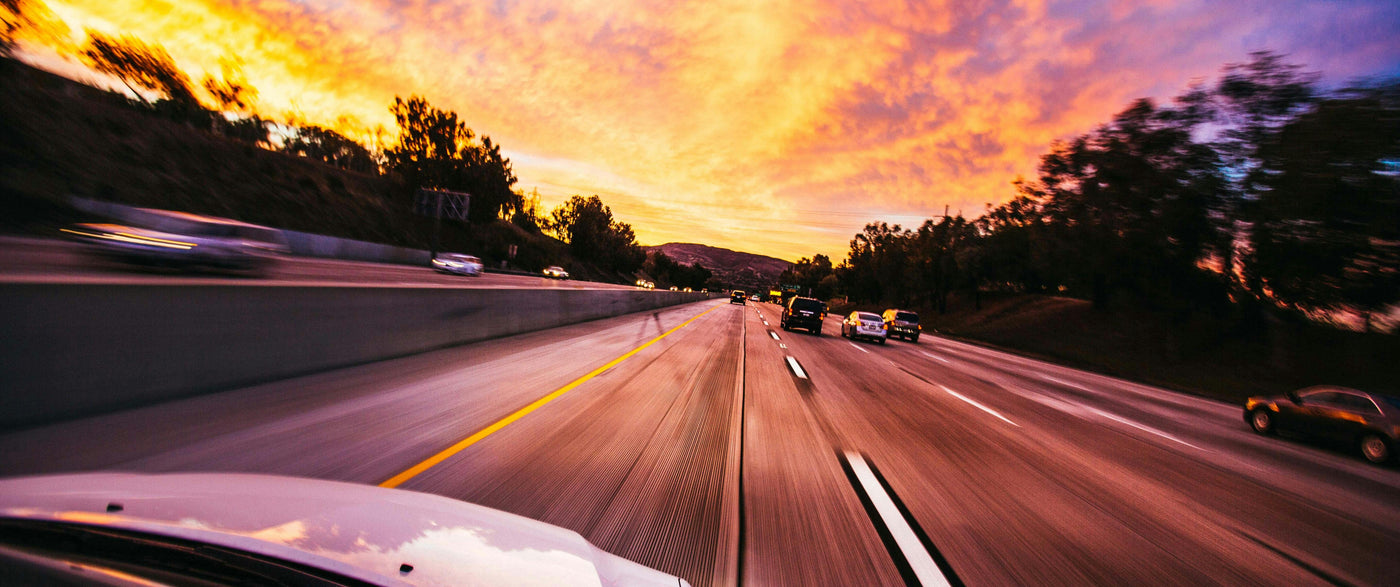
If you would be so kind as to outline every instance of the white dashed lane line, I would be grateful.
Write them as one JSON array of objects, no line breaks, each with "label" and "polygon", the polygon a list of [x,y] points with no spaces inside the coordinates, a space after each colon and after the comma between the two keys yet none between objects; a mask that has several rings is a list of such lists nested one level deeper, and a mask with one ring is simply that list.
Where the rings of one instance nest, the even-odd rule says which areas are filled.
[{"label": "white dashed lane line", "polygon": [[809,379],[808,376],[794,357],[790,356],[786,356],[785,358],[788,364],[796,376],[803,379]]}]

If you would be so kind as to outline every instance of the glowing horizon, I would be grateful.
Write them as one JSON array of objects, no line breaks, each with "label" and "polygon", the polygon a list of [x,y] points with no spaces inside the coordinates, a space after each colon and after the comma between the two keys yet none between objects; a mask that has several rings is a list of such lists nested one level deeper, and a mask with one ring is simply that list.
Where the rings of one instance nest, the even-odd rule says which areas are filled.
[{"label": "glowing horizon", "polygon": [[48,5],[78,36],[87,28],[162,44],[193,79],[217,70],[220,57],[238,56],[266,114],[325,125],[363,138],[379,125],[393,133],[393,96],[423,95],[436,106],[456,111],[478,134],[489,135],[513,161],[521,191],[538,190],[547,209],[574,194],[598,194],[644,243],[695,242],[794,260],[820,252],[840,261],[852,236],[871,220],[911,225],[949,209],[972,218],[1015,195],[1010,183],[1018,176],[1031,177],[1051,141],[1090,131],[1139,96],[1165,100],[1256,50],[1272,50],[1325,75],[1324,84],[1400,73],[1400,8],[1384,0],[1211,3],[1161,0],[932,2],[914,5],[727,1],[622,2],[526,0],[460,4],[427,0],[48,0]]}]

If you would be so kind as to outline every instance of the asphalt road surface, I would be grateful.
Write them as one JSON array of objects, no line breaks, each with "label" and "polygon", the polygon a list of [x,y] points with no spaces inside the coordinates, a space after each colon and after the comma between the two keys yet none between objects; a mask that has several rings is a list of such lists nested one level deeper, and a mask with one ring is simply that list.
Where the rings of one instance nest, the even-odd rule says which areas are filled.
[{"label": "asphalt road surface", "polygon": [[463,276],[439,273],[429,267],[289,256],[281,258],[263,276],[253,277],[229,273],[193,272],[154,268],[141,268],[100,259],[88,253],[82,244],[58,239],[2,237],[0,241],[0,281],[17,282],[180,285],[331,286],[389,287],[426,286],[473,288],[562,288],[585,289],[631,289],[635,286],[582,281],[549,279],[542,276],[486,272],[480,276]]},{"label": "asphalt road surface", "polygon": [[476,502],[576,530],[599,547],[702,585],[1097,584],[1383,585],[1400,581],[1400,469],[1370,465],[1342,450],[1251,433],[1238,407],[1044,363],[926,334],[919,342],[853,343],[840,337],[838,318],[828,317],[821,337],[779,329],[777,305],[706,302],[613,318],[0,435],[0,475],[86,470],[265,472],[390,485]]}]

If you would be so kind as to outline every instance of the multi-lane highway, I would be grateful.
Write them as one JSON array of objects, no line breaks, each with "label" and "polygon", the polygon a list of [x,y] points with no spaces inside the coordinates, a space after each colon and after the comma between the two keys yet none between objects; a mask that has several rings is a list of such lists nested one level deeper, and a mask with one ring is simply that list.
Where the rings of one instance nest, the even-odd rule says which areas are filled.
[{"label": "multi-lane highway", "polygon": [[510,511],[576,530],[599,547],[703,585],[1058,584],[1181,584],[1394,585],[1400,565],[1400,473],[1324,447],[1252,434],[1235,406],[1074,370],[925,334],[919,342],[853,343],[839,337],[839,318],[829,316],[822,337],[779,329],[777,306],[709,301],[525,334],[115,413],[0,434],[0,475],[86,470],[262,472],[364,482],[440,494]]}]

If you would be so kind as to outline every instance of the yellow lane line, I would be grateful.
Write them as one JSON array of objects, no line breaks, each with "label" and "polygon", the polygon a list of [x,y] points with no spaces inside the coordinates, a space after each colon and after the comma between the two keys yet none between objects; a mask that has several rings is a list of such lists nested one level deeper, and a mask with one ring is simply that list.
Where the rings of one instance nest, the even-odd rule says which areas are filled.
[{"label": "yellow lane line", "polygon": [[653,339],[605,364],[524,407],[391,478],[378,486],[392,488],[396,487],[467,448],[552,401],[567,392],[599,375],[666,337],[720,306],[719,304],[700,313]]}]

